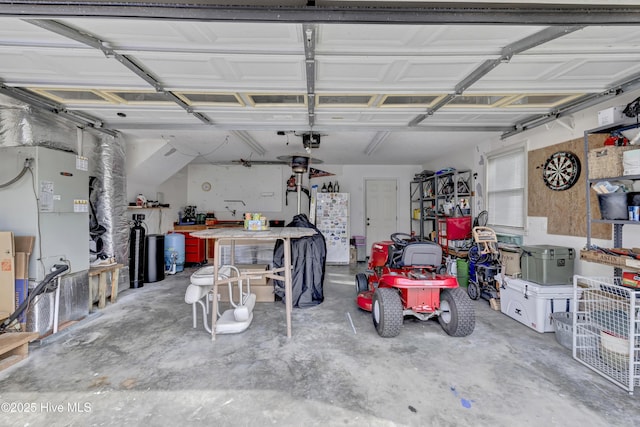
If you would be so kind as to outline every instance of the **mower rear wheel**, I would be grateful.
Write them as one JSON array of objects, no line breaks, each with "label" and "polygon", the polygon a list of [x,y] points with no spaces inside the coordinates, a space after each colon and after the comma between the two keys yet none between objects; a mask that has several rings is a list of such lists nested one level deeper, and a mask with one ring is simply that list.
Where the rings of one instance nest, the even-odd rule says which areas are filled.
[{"label": "mower rear wheel", "polygon": [[366,274],[362,273],[358,273],[355,277],[356,294],[366,291],[369,289],[368,284],[368,280]]},{"label": "mower rear wheel", "polygon": [[394,337],[399,334],[403,321],[403,309],[401,300],[398,291],[392,288],[378,288],[373,295],[372,316],[373,322],[378,334],[382,337]]},{"label": "mower rear wheel", "polygon": [[477,300],[480,296],[480,290],[478,284],[472,281],[469,281],[467,289],[468,296],[473,300]]},{"label": "mower rear wheel", "polygon": [[438,318],[440,324],[443,329],[449,336],[460,337],[466,336],[472,333],[475,327],[475,312],[473,304],[462,288],[443,289],[440,296],[440,308],[441,312]]}]

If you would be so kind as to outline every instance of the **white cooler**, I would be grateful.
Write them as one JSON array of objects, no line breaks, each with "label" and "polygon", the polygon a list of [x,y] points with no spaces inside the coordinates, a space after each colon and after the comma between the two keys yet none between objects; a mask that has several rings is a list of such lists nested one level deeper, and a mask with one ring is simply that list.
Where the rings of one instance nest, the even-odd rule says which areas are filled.
[{"label": "white cooler", "polygon": [[503,313],[538,332],[554,332],[551,315],[555,312],[570,312],[573,308],[573,285],[542,285],[520,279],[505,277],[503,286],[500,290],[500,306]]}]

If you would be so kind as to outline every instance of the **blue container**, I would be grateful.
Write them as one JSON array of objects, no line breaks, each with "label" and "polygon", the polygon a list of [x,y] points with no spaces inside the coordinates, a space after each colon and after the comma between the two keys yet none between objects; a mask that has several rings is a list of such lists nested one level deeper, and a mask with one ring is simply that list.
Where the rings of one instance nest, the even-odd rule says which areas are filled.
[{"label": "blue container", "polygon": [[164,250],[165,268],[168,272],[171,268],[174,256],[176,259],[176,272],[180,272],[184,270],[185,256],[185,238],[184,234],[178,233],[170,233],[165,236],[164,243]]}]

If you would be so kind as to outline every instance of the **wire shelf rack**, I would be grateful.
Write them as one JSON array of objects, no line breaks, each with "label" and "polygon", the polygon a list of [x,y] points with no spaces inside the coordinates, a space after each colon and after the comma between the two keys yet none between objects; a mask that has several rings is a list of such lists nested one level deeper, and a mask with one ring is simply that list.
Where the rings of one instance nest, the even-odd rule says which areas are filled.
[{"label": "wire shelf rack", "polygon": [[578,301],[577,309],[574,313],[573,348],[573,357],[580,362],[627,391],[632,395],[636,386],[640,385],[640,315],[638,303],[639,290],[621,286],[620,277],[587,277],[576,275],[574,279],[574,298]]}]

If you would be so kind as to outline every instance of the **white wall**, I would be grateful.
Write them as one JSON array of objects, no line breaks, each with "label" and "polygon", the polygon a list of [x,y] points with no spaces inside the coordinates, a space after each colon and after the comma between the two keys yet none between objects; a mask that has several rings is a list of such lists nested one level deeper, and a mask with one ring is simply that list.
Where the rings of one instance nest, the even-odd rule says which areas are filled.
[{"label": "white wall", "polygon": [[351,210],[351,235],[366,235],[365,228],[365,198],[364,187],[366,179],[392,178],[397,180],[398,189],[397,200],[397,232],[410,233],[410,183],[413,179],[414,175],[422,170],[421,166],[413,165],[387,165],[383,166],[379,165],[372,166],[362,165],[349,165],[343,167],[343,175],[339,181],[341,192],[350,192]]},{"label": "white wall", "polygon": [[[484,186],[484,161],[487,153],[522,142],[526,143],[529,151],[571,140],[584,137],[584,131],[598,127],[597,112],[612,106],[625,105],[640,96],[640,90],[632,93],[622,95],[591,108],[561,119],[562,125],[557,120],[546,125],[513,136],[504,140],[496,139],[480,142],[472,152],[455,152],[450,155],[425,164],[425,169],[437,170],[448,166],[471,169],[478,173],[477,182]],[[586,237],[554,235],[547,233],[547,217],[527,217],[527,231],[523,237],[523,242],[528,245],[547,244],[574,248],[577,254],[586,245]],[[589,276],[611,276],[614,268],[594,263],[580,261],[578,256],[576,257],[574,273]],[[623,236],[623,247],[640,247],[640,227],[625,226]],[[612,240],[591,239],[594,244],[605,247],[613,247]],[[582,174],[580,179],[586,179],[586,175]]]},{"label": "white wall", "polygon": [[[185,167],[173,176],[158,186],[158,190],[164,194],[165,203],[170,203],[171,208],[164,210],[163,222],[167,216],[167,221],[163,223],[163,232],[170,230],[173,222],[178,220],[178,213],[188,205],[195,205],[198,212],[213,212],[218,220],[243,220],[243,213],[254,210],[264,214],[269,219],[280,219],[289,222],[297,212],[297,196],[296,192],[288,193],[285,206],[285,194],[286,180],[291,176],[291,169],[287,166],[267,166],[255,165],[250,168],[238,166],[193,165]],[[256,186],[255,194],[268,193],[274,192],[274,197],[278,198],[277,209],[267,210],[261,208],[255,200],[249,200],[248,196],[239,190],[248,186]],[[307,195],[301,194],[301,212],[307,214],[309,202]],[[206,175],[206,181],[211,183],[213,188],[208,192],[203,192],[200,186]],[[275,182],[271,176],[267,186],[262,178],[265,174],[278,175]],[[308,188],[309,182],[308,177],[303,177],[303,186]],[[234,180],[229,180],[229,169],[233,170]],[[223,200],[243,200],[245,205],[239,202],[226,202]],[[222,187],[221,192],[215,191],[216,187]],[[235,216],[229,211],[236,210]]]},{"label": "white wall", "polygon": [[[366,179],[377,178],[392,178],[398,181],[397,213],[398,211],[397,230],[401,232],[410,232],[410,218],[409,185],[415,174],[423,169],[417,165],[387,165],[383,166],[345,165],[323,165],[317,165],[317,168],[334,174],[333,176],[314,178],[310,180],[306,174],[303,179],[303,186],[308,188],[316,184],[321,188],[324,183],[339,182],[341,192],[350,193],[351,207],[351,235],[365,235],[365,220],[364,183]],[[198,185],[202,172],[199,164],[197,179],[189,175],[189,168],[185,167],[169,179],[150,190],[163,193],[165,203],[169,203],[171,207],[162,211],[146,210],[147,216],[146,223],[150,233],[166,232],[172,229],[173,222],[178,220],[178,213],[185,206],[194,203],[201,211],[213,210],[217,218],[222,220],[241,219],[244,207],[240,204],[233,204],[237,210],[235,218],[224,207],[233,205],[214,198],[199,206],[188,195],[191,187]],[[297,196],[295,192],[288,194],[288,205],[285,205],[284,192],[286,181],[292,173],[288,166],[273,166],[269,169],[262,169],[271,173],[280,173],[281,201],[279,210],[261,211],[270,219],[282,219],[289,223],[297,212]],[[239,178],[236,173],[233,182],[225,178],[225,168],[210,165],[209,181],[218,185],[224,185],[228,191],[232,191],[234,186],[240,188],[255,184],[259,179],[261,166],[254,166],[247,168],[240,166],[230,166],[248,171],[245,176]],[[302,212],[308,215],[308,197],[302,194]],[[128,187],[136,187],[139,183],[127,181]],[[264,191],[273,191],[262,187],[259,192]],[[191,189],[192,194],[197,194],[197,189]]]}]

